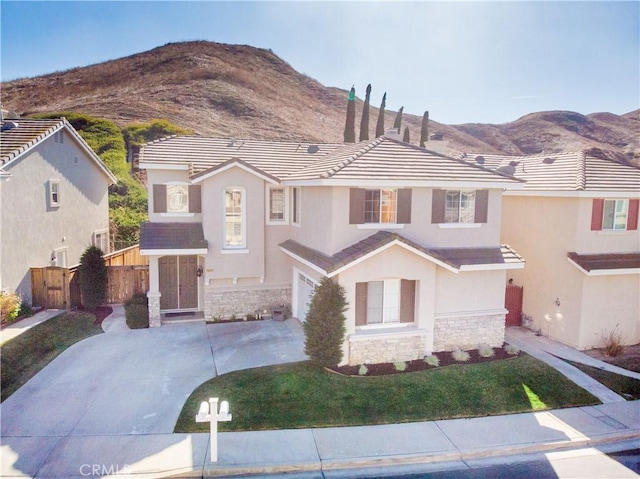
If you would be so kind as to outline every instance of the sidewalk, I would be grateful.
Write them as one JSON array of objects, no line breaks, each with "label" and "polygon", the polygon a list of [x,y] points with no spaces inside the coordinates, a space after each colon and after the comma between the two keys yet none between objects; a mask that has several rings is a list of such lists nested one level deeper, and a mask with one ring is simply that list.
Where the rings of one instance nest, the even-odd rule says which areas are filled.
[{"label": "sidewalk", "polygon": [[19,321],[7,327],[0,331],[0,345],[1,345],[14,338],[37,325],[42,323],[65,312],[65,310],[49,309],[40,311],[32,316]]}]

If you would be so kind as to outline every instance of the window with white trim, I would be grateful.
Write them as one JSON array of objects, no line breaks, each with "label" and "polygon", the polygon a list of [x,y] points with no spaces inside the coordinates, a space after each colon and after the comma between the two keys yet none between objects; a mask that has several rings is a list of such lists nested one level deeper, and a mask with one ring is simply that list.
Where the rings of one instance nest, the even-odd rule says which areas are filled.
[{"label": "window with white trim", "polygon": [[475,190],[470,191],[458,190],[447,190],[445,197],[445,223],[474,223],[475,213],[475,200],[476,194]]},{"label": "window with white trim", "polygon": [[367,189],[365,193],[364,223],[396,223],[397,213],[397,189]]},{"label": "window with white trim", "polygon": [[292,202],[291,212],[292,222],[295,225],[300,225],[300,211],[301,203],[300,205],[301,195],[301,191],[299,187],[293,187],[292,190],[291,200]]},{"label": "window with white trim", "polygon": [[268,217],[270,223],[286,223],[287,220],[286,215],[286,191],[284,187],[270,187],[268,190]]},{"label": "window with white trim", "polygon": [[414,322],[415,312],[416,281],[401,279],[386,279],[375,281],[356,283],[356,300],[355,304],[356,326],[371,326],[403,323],[408,324]]},{"label": "window with white trim", "polygon": [[225,225],[224,248],[244,248],[246,244],[245,219],[245,189],[240,187],[229,187],[225,189],[225,209],[224,213],[225,219]]},{"label": "window with white trim", "polygon": [[60,206],[60,180],[49,180],[47,185],[48,189],[48,199],[50,208],[56,208]]},{"label": "window with white trim", "polygon": [[109,237],[108,230],[102,230],[94,232],[93,237],[93,245],[99,248],[105,254],[109,252]]},{"label": "window with white trim", "polygon": [[615,199],[613,200],[604,200],[602,227],[603,230],[627,230],[628,199]]}]

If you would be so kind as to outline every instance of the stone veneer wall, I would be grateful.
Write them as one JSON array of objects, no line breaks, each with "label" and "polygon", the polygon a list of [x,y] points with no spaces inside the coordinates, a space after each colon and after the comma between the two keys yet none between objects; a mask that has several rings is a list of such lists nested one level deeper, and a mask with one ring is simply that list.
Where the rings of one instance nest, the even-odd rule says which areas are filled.
[{"label": "stone veneer wall", "polygon": [[349,352],[348,365],[370,364],[401,361],[406,361],[423,358],[425,355],[426,339],[426,334],[401,335],[386,335],[383,337],[376,337],[375,335],[358,337],[353,335],[349,337]]},{"label": "stone veneer wall", "polygon": [[240,319],[248,314],[255,314],[256,311],[261,314],[266,310],[270,315],[273,308],[280,308],[284,305],[285,312],[291,312],[291,288],[283,288],[271,289],[263,288],[249,289],[245,288],[241,289],[216,289],[207,287],[205,291],[205,301],[204,310],[206,319],[223,318],[227,319],[233,315]]},{"label": "stone veneer wall", "polygon": [[503,345],[505,333],[505,314],[491,314],[493,315],[471,316],[441,317],[435,319],[434,328],[434,343],[433,348],[434,352],[443,351],[451,351],[458,347],[462,349],[473,349],[477,348],[479,344],[485,343],[493,347],[499,347]]}]

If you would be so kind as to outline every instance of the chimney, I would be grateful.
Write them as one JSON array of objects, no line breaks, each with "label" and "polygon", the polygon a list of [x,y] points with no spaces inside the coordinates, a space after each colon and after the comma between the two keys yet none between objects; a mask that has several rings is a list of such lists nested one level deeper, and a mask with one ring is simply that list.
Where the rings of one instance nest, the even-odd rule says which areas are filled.
[{"label": "chimney", "polygon": [[391,127],[386,129],[384,136],[390,139],[396,140],[399,141],[403,141],[403,137],[402,136],[395,127]]},{"label": "chimney", "polygon": [[449,150],[448,145],[448,140],[445,140],[443,134],[439,133],[431,133],[429,140],[425,144],[425,149],[433,151],[438,153],[447,155]]}]

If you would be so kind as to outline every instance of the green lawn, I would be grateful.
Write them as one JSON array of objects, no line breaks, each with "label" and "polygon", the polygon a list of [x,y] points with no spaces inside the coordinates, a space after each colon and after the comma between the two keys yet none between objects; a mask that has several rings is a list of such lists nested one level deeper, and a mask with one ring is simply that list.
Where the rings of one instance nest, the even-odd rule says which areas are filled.
[{"label": "green lawn", "polygon": [[0,348],[1,391],[0,400],[3,401],[19,388],[63,351],[73,344],[88,337],[102,333],[101,325],[94,326],[95,316],[88,313],[74,312],[60,315],[36,326],[4,344]]},{"label": "green lawn", "polygon": [[175,432],[208,432],[209,423],[196,423],[194,419],[200,403],[214,397],[229,401],[233,421],[219,424],[221,431],[257,430],[394,423],[504,414],[546,409],[599,404],[598,400],[553,369],[525,354],[518,358],[482,364],[454,365],[427,371],[380,377],[343,377],[314,367],[308,362],[260,368],[235,372],[215,378],[199,386],[188,399],[176,424]]},{"label": "green lawn", "polygon": [[587,374],[591,377],[628,400],[635,400],[640,399],[640,380],[621,375],[585,365],[565,360],[567,362]]}]

